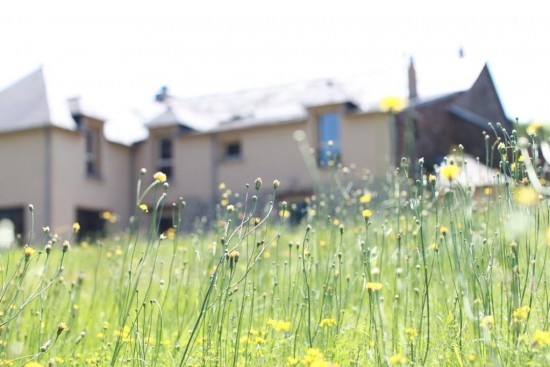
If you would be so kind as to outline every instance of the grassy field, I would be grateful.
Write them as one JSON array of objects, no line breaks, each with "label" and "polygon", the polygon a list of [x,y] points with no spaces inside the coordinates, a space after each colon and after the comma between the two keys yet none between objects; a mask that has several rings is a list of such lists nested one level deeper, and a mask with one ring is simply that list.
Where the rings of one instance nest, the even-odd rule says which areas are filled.
[{"label": "grassy field", "polygon": [[[237,197],[221,185],[217,221],[181,234],[176,229],[160,234],[154,229],[163,206],[162,175],[152,178],[144,172],[143,185],[152,184],[139,192],[135,218],[129,233],[112,236],[101,242],[75,244],[73,238],[60,238],[46,229],[36,231],[30,245],[0,254],[0,366],[459,366],[550,366],[548,237],[549,201],[532,188],[539,185],[540,167],[528,164],[535,149],[519,149],[514,136],[494,150],[502,162],[497,186],[473,189],[454,181],[463,168],[460,153],[440,169],[440,176],[425,174],[422,162],[412,163],[422,179],[410,180],[406,161],[377,192],[366,178],[361,184],[347,185],[348,167],[332,167],[333,183],[309,199],[307,213],[299,226],[289,224],[291,209],[277,199],[278,183],[254,183],[246,196]],[[176,227],[187,220],[183,201],[171,209]],[[140,203],[152,197],[158,205],[147,207]]]}]

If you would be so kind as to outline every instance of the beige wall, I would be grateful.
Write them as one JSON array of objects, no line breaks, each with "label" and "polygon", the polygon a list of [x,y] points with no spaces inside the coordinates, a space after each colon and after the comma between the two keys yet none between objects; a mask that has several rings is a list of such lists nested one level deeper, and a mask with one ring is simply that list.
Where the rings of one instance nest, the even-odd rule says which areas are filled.
[{"label": "beige wall", "polygon": [[388,114],[384,113],[372,113],[370,114],[348,115],[343,119],[341,135],[342,143],[342,158],[343,164],[348,166],[354,163],[359,170],[368,169],[376,179],[382,179],[390,167],[391,157],[391,127]]},{"label": "beige wall", "polygon": [[24,207],[25,217],[25,231],[30,231],[30,214],[26,207],[31,203],[35,206],[35,230],[44,226],[47,215],[47,203],[45,199],[45,192],[47,188],[45,184],[46,171],[45,164],[46,129],[36,129],[12,133],[0,134],[0,172],[2,172],[2,179],[0,183],[0,209],[10,207]]},{"label": "beige wall", "polygon": [[99,150],[100,160],[99,177],[88,177],[86,172],[85,159],[85,142],[83,133],[56,129],[52,129],[52,175],[53,179],[52,192],[52,227],[59,231],[70,230],[72,224],[76,219],[77,208],[102,211],[107,210],[115,213],[120,217],[119,227],[123,228],[127,226],[130,210],[130,200],[134,195],[130,191],[132,186],[130,148],[109,142],[100,133]]},{"label": "beige wall", "polygon": [[306,122],[295,123],[233,131],[217,134],[218,148],[222,148],[225,142],[232,141],[241,141],[241,160],[224,160],[220,153],[218,157],[218,170],[217,179],[218,183],[223,182],[234,191],[244,191],[246,183],[253,186],[256,178],[261,177],[265,185],[269,188],[275,178],[281,182],[281,191],[299,193],[310,192],[313,184],[297,144],[293,137],[294,131],[306,129]]}]

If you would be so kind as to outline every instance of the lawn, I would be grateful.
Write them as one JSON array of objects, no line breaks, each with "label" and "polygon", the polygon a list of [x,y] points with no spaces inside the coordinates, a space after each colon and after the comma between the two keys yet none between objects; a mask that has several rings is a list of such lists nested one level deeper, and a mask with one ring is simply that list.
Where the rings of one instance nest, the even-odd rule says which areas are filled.
[{"label": "lawn", "polygon": [[[454,180],[463,168],[460,150],[439,169],[439,175],[428,174],[422,162],[404,162],[382,185],[376,186],[368,179],[347,184],[350,168],[333,165],[331,183],[308,199],[306,214],[299,225],[289,223],[293,206],[277,199],[285,184],[255,182],[245,195],[236,196],[222,184],[216,220],[190,230],[179,230],[187,220],[184,202],[164,207],[162,176],[152,177],[143,171],[134,218],[128,231],[99,241],[76,243],[76,234],[61,239],[47,228],[36,230],[28,246],[0,253],[0,366],[474,366],[550,366],[548,261],[550,212],[539,164],[531,165],[531,156],[538,151],[513,135],[494,150],[501,162],[496,186],[473,189]],[[172,211],[175,229],[160,234],[155,230],[162,209]],[[142,202],[152,198],[157,205],[145,206]],[[407,176],[413,167],[419,180]]]}]

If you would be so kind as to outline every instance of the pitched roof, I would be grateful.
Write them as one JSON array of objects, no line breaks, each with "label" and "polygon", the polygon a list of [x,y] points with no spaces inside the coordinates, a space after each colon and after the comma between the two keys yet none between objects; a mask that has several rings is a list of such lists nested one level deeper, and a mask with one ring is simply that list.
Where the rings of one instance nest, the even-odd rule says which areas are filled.
[{"label": "pitched roof", "polygon": [[50,102],[55,98],[47,88],[45,79],[43,69],[39,68],[9,87],[0,92],[0,132],[7,132],[16,131],[45,126],[56,126],[69,129],[74,129],[75,125],[68,108],[59,108]]},{"label": "pitched roof", "polygon": [[166,110],[149,122],[146,126],[153,128],[177,124],[186,126],[200,132],[215,131],[284,122],[302,120],[307,117],[307,108],[335,104],[345,103],[355,106],[361,105],[359,99],[351,93],[347,91],[343,83],[328,79],[320,79],[311,81],[237,92],[181,99],[170,97],[166,100],[167,106]]}]

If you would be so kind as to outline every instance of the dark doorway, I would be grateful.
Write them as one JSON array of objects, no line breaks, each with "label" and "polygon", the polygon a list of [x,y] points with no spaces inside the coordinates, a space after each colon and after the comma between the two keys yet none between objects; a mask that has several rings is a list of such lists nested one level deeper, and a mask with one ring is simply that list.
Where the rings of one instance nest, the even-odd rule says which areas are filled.
[{"label": "dark doorway", "polygon": [[80,230],[78,234],[79,240],[86,238],[95,239],[105,237],[106,233],[106,222],[101,216],[102,210],[77,209],[77,217],[76,221],[80,224]]},{"label": "dark doorway", "polygon": [[8,208],[0,208],[0,219],[8,219],[12,221],[14,225],[14,227],[16,238],[20,238],[19,242],[20,242],[25,230],[24,225],[24,207],[10,207]]}]

